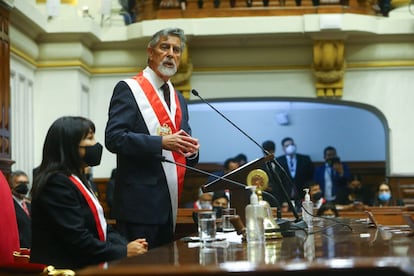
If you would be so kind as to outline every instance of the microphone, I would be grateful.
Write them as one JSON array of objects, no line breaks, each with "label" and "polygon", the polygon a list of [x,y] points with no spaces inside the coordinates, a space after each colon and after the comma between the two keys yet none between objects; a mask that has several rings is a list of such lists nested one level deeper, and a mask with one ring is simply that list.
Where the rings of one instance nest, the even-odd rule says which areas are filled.
[{"label": "microphone", "polygon": [[[216,178],[235,185],[236,186],[240,189],[246,189],[247,186],[239,182],[232,180],[228,178],[216,175],[196,168],[188,165],[170,160],[163,156],[160,156],[160,158],[161,162],[165,162],[177,165],[196,172]],[[270,193],[266,191],[262,191],[262,194],[264,194],[271,198],[272,200],[276,205],[276,206],[280,206],[278,200]]]},{"label": "microphone", "polygon": [[259,147],[262,151],[266,153],[266,155],[270,155],[271,153],[265,149],[264,149],[262,145],[261,145],[249,135],[234,123],[223,114],[207,101],[199,95],[199,94],[195,89],[191,89],[193,90],[191,91],[193,95],[198,97],[199,98],[210,107],[220,115],[227,121],[242,133],[246,137],[249,139]]},{"label": "microphone", "polygon": [[[199,94],[194,88],[191,91],[193,95],[197,97],[204,103],[205,103],[215,111],[228,122],[238,130],[246,137],[259,147],[267,156],[272,154],[268,151],[254,139],[234,123],[223,114],[207,101],[202,97]],[[292,203],[288,194],[284,187],[282,182],[280,178],[271,166],[268,166],[269,171],[271,172],[271,176],[274,181],[280,184],[281,191],[291,210],[297,221],[301,220],[300,219],[295,207]],[[289,182],[292,187],[296,186],[292,181],[286,171],[277,160],[274,159],[269,162],[274,163],[283,173],[287,177],[285,177]]]}]

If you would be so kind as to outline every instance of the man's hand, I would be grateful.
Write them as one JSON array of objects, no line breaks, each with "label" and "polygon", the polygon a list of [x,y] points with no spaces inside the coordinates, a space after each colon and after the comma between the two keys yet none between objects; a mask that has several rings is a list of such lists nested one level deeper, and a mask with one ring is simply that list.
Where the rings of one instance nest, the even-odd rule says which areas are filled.
[{"label": "man's hand", "polygon": [[137,239],[127,244],[127,257],[130,257],[145,253],[146,252],[148,251],[148,244],[145,239]]},{"label": "man's hand", "polygon": [[340,175],[338,176],[343,176],[344,172],[343,166],[342,163],[338,162],[337,162],[333,164],[333,169]]},{"label": "man's hand", "polygon": [[162,147],[167,150],[179,152],[180,153],[186,157],[188,157],[198,152],[200,146],[198,140],[198,139],[192,137],[187,133],[183,130],[179,130],[179,131],[175,133],[170,135],[166,135],[162,137]]}]

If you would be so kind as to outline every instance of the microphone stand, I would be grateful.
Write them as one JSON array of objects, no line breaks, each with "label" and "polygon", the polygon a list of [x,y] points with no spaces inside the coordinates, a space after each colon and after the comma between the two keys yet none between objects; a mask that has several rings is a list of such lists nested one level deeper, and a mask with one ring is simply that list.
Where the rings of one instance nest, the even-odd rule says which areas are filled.
[{"label": "microphone stand", "polygon": [[[241,189],[246,189],[247,186],[239,182],[220,176],[204,171],[188,165],[169,160],[162,156],[161,159],[162,162],[165,162],[177,165],[196,172],[206,175],[211,176],[217,179],[218,179],[234,184]],[[263,194],[268,196],[278,205],[280,205],[277,199],[270,193],[266,191],[262,191]],[[278,210],[280,209],[279,207]]]},{"label": "microphone stand", "polygon": [[[291,210],[293,214],[296,219],[295,222],[297,225],[296,229],[301,228],[306,228],[306,224],[299,216],[295,208],[292,203],[290,198],[280,178],[273,169],[270,165],[270,162],[272,162],[281,169],[292,186],[296,185],[291,181],[291,180],[287,173],[279,163],[274,159],[267,163],[268,168],[271,173],[272,180],[280,180],[274,183],[280,183],[280,188],[285,199],[288,203]],[[197,97],[203,102],[205,103],[215,111],[222,117],[238,130],[246,137],[259,147],[267,155],[271,155],[271,153],[265,149],[260,144],[244,131],[229,119],[212,105],[202,97],[199,94],[195,89],[192,89],[192,94]],[[279,209],[281,207],[279,202]]]}]

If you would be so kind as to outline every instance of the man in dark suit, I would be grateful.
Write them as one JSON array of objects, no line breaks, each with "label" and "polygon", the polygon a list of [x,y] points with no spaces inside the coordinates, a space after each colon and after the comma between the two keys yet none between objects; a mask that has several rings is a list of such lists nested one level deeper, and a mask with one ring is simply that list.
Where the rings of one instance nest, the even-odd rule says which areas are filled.
[{"label": "man in dark suit", "polygon": [[16,216],[18,226],[20,245],[21,248],[30,248],[32,239],[31,226],[31,219],[30,212],[31,206],[29,202],[26,197],[29,190],[28,186],[29,184],[29,180],[27,174],[24,172],[19,170],[11,173],[10,178],[10,186],[12,193]]},{"label": "man in dark suit", "polygon": [[319,184],[326,200],[329,201],[335,201],[337,194],[341,193],[346,188],[348,183],[351,179],[350,169],[347,164],[341,161],[337,154],[336,148],[332,146],[327,146],[323,151],[325,163],[315,168],[314,175],[314,182]]},{"label": "man in dark suit", "polygon": [[[135,77],[118,82],[114,89],[109,108],[109,116],[106,127],[105,136],[105,142],[107,149],[117,155],[117,166],[116,183],[114,193],[113,214],[117,222],[117,229],[131,241],[139,237],[145,237],[150,249],[172,241],[175,227],[179,197],[182,189],[185,172],[185,167],[179,164],[194,166],[198,161],[198,154],[199,144],[197,139],[191,137],[191,129],[188,122],[189,118],[186,102],[182,94],[175,91],[170,79],[177,71],[181,60],[181,55],[185,46],[185,37],[183,31],[177,28],[168,28],[160,31],[153,35],[147,47],[147,56],[148,66]],[[163,157],[172,162],[163,162]]]},{"label": "man in dark suit", "polygon": [[[278,169],[279,175],[286,190],[292,201],[295,205],[296,210],[299,211],[301,206],[301,202],[304,196],[304,192],[303,189],[308,187],[313,178],[314,166],[310,156],[297,153],[297,149],[293,139],[290,137],[286,137],[281,142],[283,150],[285,154],[276,158],[276,160],[280,165]],[[278,191],[277,196],[280,202],[286,201]]]}]

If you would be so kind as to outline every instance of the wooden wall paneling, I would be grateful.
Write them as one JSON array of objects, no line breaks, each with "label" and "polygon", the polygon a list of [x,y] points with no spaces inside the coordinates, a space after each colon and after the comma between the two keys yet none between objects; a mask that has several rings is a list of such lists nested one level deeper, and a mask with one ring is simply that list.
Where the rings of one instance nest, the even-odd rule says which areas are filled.
[{"label": "wooden wall paneling", "polygon": [[4,5],[0,5],[0,168],[7,177],[10,173],[13,162],[11,159],[11,154],[9,122],[10,120],[9,116],[11,112],[10,107],[10,51],[9,28],[9,10]]}]

